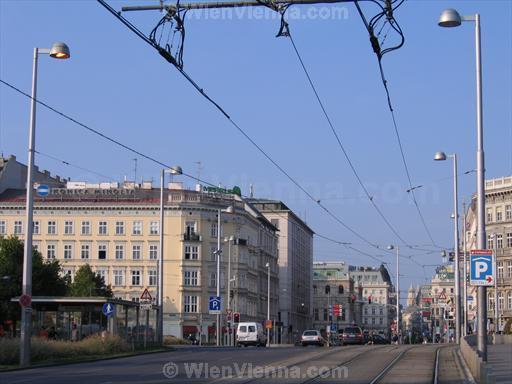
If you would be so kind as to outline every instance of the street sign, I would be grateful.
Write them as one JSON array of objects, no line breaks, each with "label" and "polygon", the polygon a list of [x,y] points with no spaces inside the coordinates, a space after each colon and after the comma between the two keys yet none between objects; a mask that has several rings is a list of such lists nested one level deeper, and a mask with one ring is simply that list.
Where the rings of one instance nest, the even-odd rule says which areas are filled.
[{"label": "street sign", "polygon": [[152,308],[152,304],[149,302],[141,302],[140,305],[140,310],[151,310]]},{"label": "street sign", "polygon": [[340,304],[334,304],[333,307],[333,315],[336,317],[338,317],[342,315],[342,305]]},{"label": "street sign", "polygon": [[438,298],[438,301],[442,303],[446,303],[447,299],[447,297],[444,291],[442,292],[441,293]]},{"label": "street sign", "polygon": [[209,301],[209,313],[212,314],[220,314],[221,312],[221,297],[219,296],[210,296]]},{"label": "street sign", "polygon": [[108,302],[103,304],[102,311],[103,314],[108,317],[113,315],[115,312],[115,305],[113,305],[113,304]]},{"label": "street sign", "polygon": [[330,330],[332,333],[336,333],[337,331],[337,326],[336,324],[332,324],[331,326],[330,324]]},{"label": "street sign", "polygon": [[493,254],[491,250],[472,250],[470,257],[470,285],[475,286],[493,286],[495,277],[494,275],[495,271],[493,269]]},{"label": "street sign", "polygon": [[19,304],[23,307],[29,307],[31,304],[31,296],[26,294],[24,294],[20,296],[19,300]]},{"label": "street sign", "polygon": [[36,190],[37,195],[41,197],[44,197],[48,195],[50,190],[49,186],[47,185],[39,185]]},{"label": "street sign", "polygon": [[265,323],[265,328],[268,329],[272,329],[273,325],[273,321],[271,320],[266,320]]},{"label": "street sign", "polygon": [[152,297],[150,293],[147,288],[143,291],[143,292],[141,296],[140,295],[140,300],[143,301],[147,301],[151,302],[152,301]]}]

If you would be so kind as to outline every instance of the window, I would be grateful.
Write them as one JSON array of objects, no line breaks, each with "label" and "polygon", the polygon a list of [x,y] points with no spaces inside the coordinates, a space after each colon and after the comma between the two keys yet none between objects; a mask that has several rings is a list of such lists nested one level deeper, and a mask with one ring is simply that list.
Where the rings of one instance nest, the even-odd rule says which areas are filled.
[{"label": "window", "polygon": [[141,258],[141,245],[133,245],[132,248],[132,256],[133,260],[140,260]]},{"label": "window", "polygon": [[215,245],[211,245],[210,248],[210,261],[216,261],[217,246]]},{"label": "window", "polygon": [[507,246],[508,248],[512,248],[512,231],[511,233],[507,233]]},{"label": "window", "polygon": [[106,235],[108,234],[108,230],[107,223],[106,221],[100,221],[99,223],[98,230],[98,234],[101,235]]},{"label": "window", "polygon": [[379,324],[382,325],[383,325],[383,319],[381,316],[379,319]]},{"label": "window", "polygon": [[489,223],[493,221],[493,212],[492,208],[487,208],[487,222]]},{"label": "window", "polygon": [[149,269],[148,272],[148,285],[151,286],[156,286],[157,284],[157,273],[156,269]]},{"label": "window", "polygon": [[55,259],[56,257],[56,248],[55,244],[48,244],[47,247],[47,258],[50,259]]},{"label": "window", "polygon": [[504,296],[503,292],[498,292],[498,310],[504,311]]},{"label": "window", "polygon": [[141,271],[139,270],[132,270],[131,272],[132,280],[131,284],[132,286],[136,286],[140,285],[141,279]]},{"label": "window", "polygon": [[507,273],[509,278],[512,278],[512,260],[508,260],[507,263],[507,269],[508,273]]},{"label": "window", "polygon": [[313,285],[313,293],[316,294],[317,294],[317,286],[315,285]]},{"label": "window", "polygon": [[134,222],[133,223],[132,234],[135,235],[142,235],[142,222],[140,221],[136,221]]},{"label": "window", "polygon": [[6,234],[6,222],[4,220],[0,220],[0,234]]},{"label": "window", "polygon": [[498,279],[502,279],[504,276],[504,268],[503,261],[501,261],[497,263],[497,275]]},{"label": "window", "polygon": [[33,243],[33,250],[35,251],[39,251],[39,243]]},{"label": "window", "polygon": [[374,307],[371,308],[372,315],[375,315],[376,313],[376,308]]},{"label": "window", "polygon": [[107,257],[107,247],[105,244],[102,244],[98,245],[98,259],[103,260],[105,260]]},{"label": "window", "polygon": [[505,208],[505,220],[509,221],[512,220],[512,205],[506,205]]},{"label": "window", "polygon": [[89,259],[90,257],[90,245],[88,244],[82,244],[81,247],[81,259]]},{"label": "window", "polygon": [[338,293],[341,294],[345,293],[344,292],[344,288],[343,285],[339,285],[338,289]]},{"label": "window", "polygon": [[509,291],[507,297],[508,305],[508,309],[511,310],[512,310],[512,291]]},{"label": "window", "polygon": [[124,284],[124,270],[120,269],[114,269],[113,274],[114,272],[114,285],[117,286],[123,286]]},{"label": "window", "polygon": [[318,308],[314,308],[314,320],[317,321],[319,320],[319,312]]},{"label": "window", "polygon": [[124,235],[125,233],[124,226],[124,222],[122,221],[117,221],[115,227],[115,234],[118,235]]},{"label": "window", "polygon": [[187,313],[196,313],[198,309],[198,298],[197,296],[193,296],[185,295],[184,298],[184,312]]},{"label": "window", "polygon": [[364,309],[364,314],[367,315],[368,315],[368,309],[366,306]]},{"label": "window", "polygon": [[23,228],[22,221],[15,221],[14,224],[14,233],[15,235],[22,234],[23,232]]},{"label": "window", "polygon": [[184,271],[184,285],[187,286],[197,286],[198,284],[198,271]]},{"label": "window", "polygon": [[383,315],[384,313],[383,308],[380,308],[379,311],[379,315]]},{"label": "window", "polygon": [[150,245],[149,248],[149,259],[152,260],[157,260],[158,258],[158,245]]},{"label": "window", "polygon": [[198,246],[192,245],[185,245],[184,249],[184,258],[187,260],[197,260],[198,258]]},{"label": "window", "polygon": [[502,208],[500,207],[496,207],[496,220],[497,222],[501,222],[503,218],[502,215]]},{"label": "window", "polygon": [[64,259],[72,259],[72,245],[70,244],[65,244],[64,247]]},{"label": "window", "polygon": [[158,235],[159,233],[159,222],[157,221],[151,221],[150,224],[150,235]]},{"label": "window", "polygon": [[33,234],[37,235],[40,234],[40,225],[39,221],[33,221]]},{"label": "window", "polygon": [[57,233],[57,230],[56,221],[48,221],[47,232],[49,235],[53,235]]},{"label": "window", "polygon": [[494,238],[490,236],[492,235],[490,234],[488,235],[487,236],[487,248],[490,249],[494,249]]},{"label": "window", "polygon": [[217,272],[211,272],[210,275],[210,282],[209,286],[211,287],[215,287],[217,286],[216,273]]},{"label": "window", "polygon": [[375,325],[376,323],[376,319],[374,318],[372,318],[372,325]]},{"label": "window", "polygon": [[120,260],[124,258],[124,245],[116,245],[115,248],[115,259]]},{"label": "window", "polygon": [[211,225],[211,237],[217,237],[218,229],[218,224],[217,222],[213,222]]},{"label": "window", "polygon": [[328,321],[329,319],[329,312],[328,308],[324,308],[323,313],[323,319],[324,321]]},{"label": "window", "polygon": [[73,234],[73,222],[71,221],[65,221],[64,226],[64,233],[65,235],[69,235]]},{"label": "window", "polygon": [[91,233],[91,228],[90,221],[82,221],[81,226],[81,235],[90,235]]},{"label": "window", "polygon": [[105,284],[108,284],[107,279],[107,273],[105,269],[97,269],[96,272],[96,274],[100,276]]},{"label": "window", "polygon": [[497,234],[496,237],[496,245],[498,249],[504,248],[503,247],[503,235],[501,234]]},{"label": "window", "polygon": [[186,222],[185,230],[185,234],[190,237],[196,234],[196,222],[194,221],[190,221]]}]

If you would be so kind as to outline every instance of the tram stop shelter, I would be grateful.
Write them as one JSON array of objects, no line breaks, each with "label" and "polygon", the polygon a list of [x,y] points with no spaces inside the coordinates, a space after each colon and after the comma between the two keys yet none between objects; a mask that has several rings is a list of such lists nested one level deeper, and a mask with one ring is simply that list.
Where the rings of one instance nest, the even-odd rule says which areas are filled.
[{"label": "tram stop shelter", "polygon": [[[77,341],[94,334],[100,334],[105,331],[109,334],[120,336],[128,342],[137,345],[150,345],[158,342],[157,332],[158,306],[153,304],[150,309],[141,309],[139,302],[114,298],[96,297],[66,297],[32,296],[32,336],[47,336],[50,330],[55,339]],[[109,316],[105,314],[104,307],[107,303],[111,304],[110,309],[114,308]],[[19,302],[19,296],[10,300],[14,302]]]}]

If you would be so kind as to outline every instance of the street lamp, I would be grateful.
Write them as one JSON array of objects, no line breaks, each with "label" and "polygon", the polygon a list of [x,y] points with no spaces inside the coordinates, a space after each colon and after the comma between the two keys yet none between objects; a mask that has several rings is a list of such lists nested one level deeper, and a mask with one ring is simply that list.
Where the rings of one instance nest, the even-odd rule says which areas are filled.
[{"label": "street lamp", "polygon": [[[486,249],[485,210],[485,173],[484,162],[483,139],[483,117],[482,94],[482,81],[481,48],[480,17],[479,13],[469,16],[461,16],[455,9],[446,9],[441,15],[438,24],[442,27],[457,27],[461,25],[463,21],[475,21],[475,27],[476,74],[476,93],[477,115],[477,217],[477,247],[480,249]],[[485,286],[479,286],[477,298],[478,311],[477,342],[477,349],[483,361],[487,361],[487,294]]]},{"label": "street lamp", "polygon": [[[218,221],[217,224],[217,248],[216,253],[217,263],[216,288],[216,296],[219,297],[221,296],[220,289],[220,275],[221,255],[222,251],[221,246],[221,215],[224,211],[224,213],[234,213],[234,206],[229,206],[225,209],[218,209],[217,216]],[[219,346],[222,344],[220,338],[222,329],[220,325],[221,315],[220,313],[217,313],[216,318],[216,345]]]},{"label": "street lamp", "polygon": [[448,158],[453,158],[453,180],[454,184],[453,188],[454,198],[454,211],[453,215],[454,221],[454,269],[455,291],[455,340],[457,344],[459,344],[461,335],[460,296],[460,285],[459,262],[459,235],[458,222],[459,224],[458,215],[458,182],[457,157],[456,153],[447,155],[443,152],[436,152],[434,158],[435,161],[444,161]]},{"label": "street lamp", "polygon": [[[230,306],[231,300],[231,245],[233,241],[234,243],[235,238],[232,234],[231,236],[227,237],[224,238],[224,242],[228,242],[228,270],[227,283],[228,281],[227,290],[227,311],[230,315],[231,317],[231,304]],[[230,346],[232,345],[231,330],[231,323],[228,323],[228,345]]]},{"label": "street lamp", "polygon": [[181,166],[175,166],[169,169],[161,169],[160,186],[160,217],[159,240],[158,281],[158,299],[157,301],[159,306],[158,323],[158,335],[160,344],[163,343],[163,295],[164,273],[164,192],[165,174],[168,173],[172,175],[179,175],[183,174]]},{"label": "street lamp", "polygon": [[391,250],[396,249],[396,275],[397,273],[396,280],[397,284],[396,291],[396,326],[398,341],[399,345],[401,343],[400,322],[399,323],[400,317],[400,298],[399,275],[399,246],[389,245],[386,249]]},{"label": "street lamp", "polygon": [[[34,48],[31,105],[29,132],[29,141],[26,188],[26,207],[25,240],[24,253],[22,294],[32,296],[32,252],[33,218],[33,184],[35,141],[37,82],[38,58],[39,54],[48,54],[50,57],[58,59],[66,59],[70,57],[70,51],[67,45],[61,41],[53,44],[51,48]],[[21,312],[21,325],[20,366],[26,366],[30,365],[31,316],[32,310],[30,305],[23,308]]]},{"label": "street lamp", "polygon": [[266,266],[267,270],[267,325],[266,323],[267,331],[267,347],[271,346],[270,345],[270,327],[269,329],[268,325],[270,322],[270,264],[268,261],[265,266]]}]

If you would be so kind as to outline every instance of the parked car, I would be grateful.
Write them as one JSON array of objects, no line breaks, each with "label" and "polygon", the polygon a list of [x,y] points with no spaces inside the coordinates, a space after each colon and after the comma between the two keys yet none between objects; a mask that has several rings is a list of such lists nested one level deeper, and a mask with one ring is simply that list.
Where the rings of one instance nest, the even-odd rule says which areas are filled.
[{"label": "parked car", "polygon": [[304,331],[301,337],[301,344],[302,346],[313,345],[323,346],[325,344],[325,340],[322,336],[320,332],[316,330],[308,330]]},{"label": "parked car", "polygon": [[266,346],[267,339],[265,333],[261,324],[256,322],[243,322],[238,324],[236,336],[236,346],[242,346],[246,347],[249,345],[262,346]]},{"label": "parked car", "polygon": [[363,332],[361,328],[357,326],[350,326],[345,328],[342,335],[343,335],[343,343],[346,344],[360,344],[360,345],[364,344],[364,337]]}]

